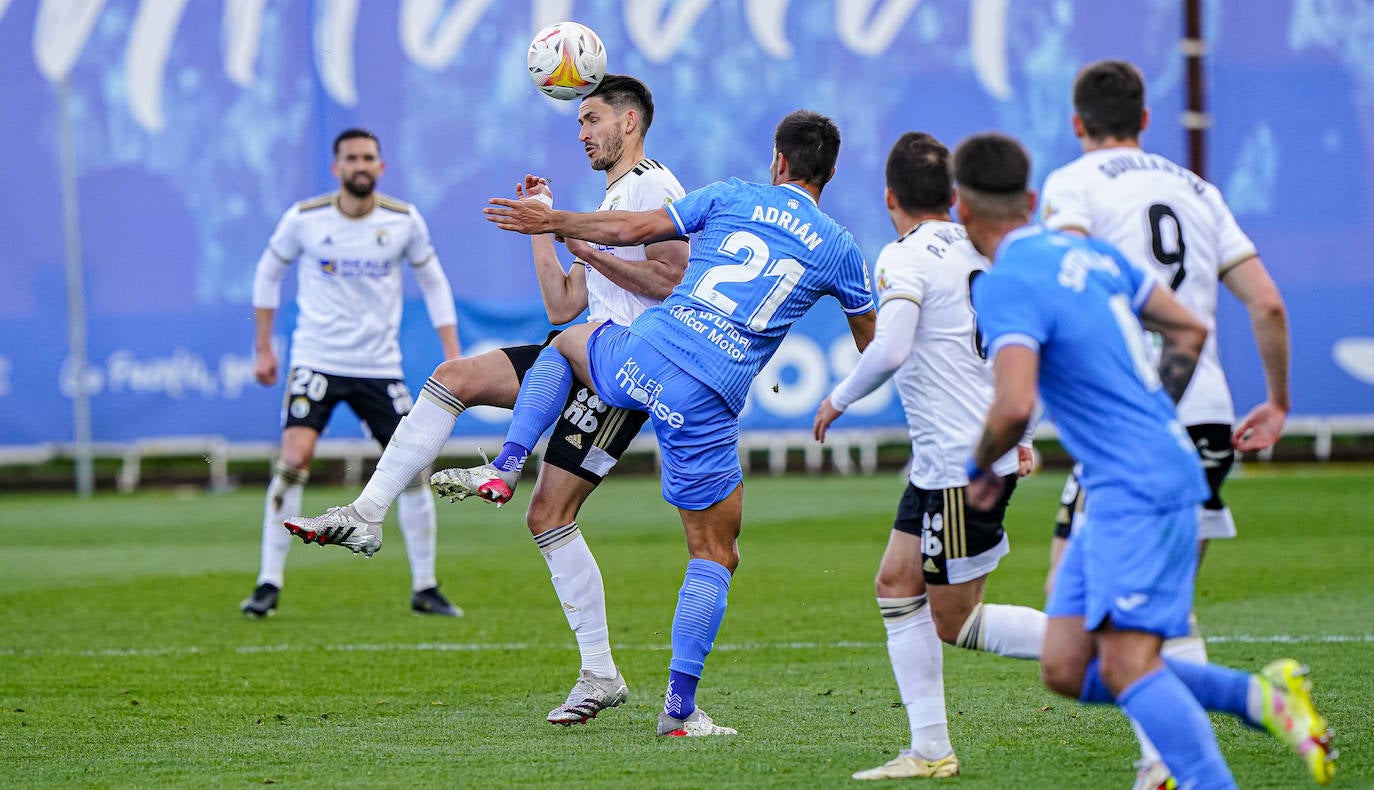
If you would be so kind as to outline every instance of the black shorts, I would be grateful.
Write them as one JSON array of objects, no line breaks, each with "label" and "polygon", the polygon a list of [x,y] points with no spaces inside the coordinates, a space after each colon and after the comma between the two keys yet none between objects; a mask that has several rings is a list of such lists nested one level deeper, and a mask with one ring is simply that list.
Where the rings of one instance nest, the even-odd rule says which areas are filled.
[{"label": "black shorts", "polygon": [[921,539],[922,571],[927,584],[954,584],[972,580],[986,575],[996,568],[998,561],[1009,551],[1002,522],[1017,481],[1016,475],[1004,476],[1004,493],[989,511],[981,511],[965,507],[965,487],[926,490],[909,483],[903,493],[893,525],[894,530],[917,536]]},{"label": "black shorts", "polygon": [[1210,498],[1202,504],[1205,510],[1220,510],[1226,507],[1220,496],[1220,489],[1235,461],[1235,454],[1231,439],[1232,426],[1223,424],[1200,424],[1188,426],[1187,430],[1199,453],[1210,491]]},{"label": "black shorts", "polygon": [[402,419],[413,407],[413,399],[403,380],[397,379],[359,378],[322,373],[303,367],[293,367],[289,373],[284,400],[284,427],[304,426],[323,434],[335,408],[340,403],[346,403],[358,417],[372,437],[384,448]]},{"label": "black shorts", "polygon": [[[563,411],[555,424],[542,462],[598,485],[625,451],[648,419],[648,413],[611,407],[604,403],[587,387],[575,381]],[[543,344],[503,348],[521,382],[540,353],[557,335],[556,331],[550,333]]]}]

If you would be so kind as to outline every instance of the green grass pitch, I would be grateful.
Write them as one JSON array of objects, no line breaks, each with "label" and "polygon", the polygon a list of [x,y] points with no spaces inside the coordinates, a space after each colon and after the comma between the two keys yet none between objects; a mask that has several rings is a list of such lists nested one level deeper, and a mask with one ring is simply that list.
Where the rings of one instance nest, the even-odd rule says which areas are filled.
[{"label": "green grass pitch", "polygon": [[[698,700],[718,721],[741,730],[737,738],[657,740],[652,733],[666,678],[670,622],[686,559],[679,522],[650,478],[611,480],[592,499],[580,520],[605,576],[613,645],[632,692],[631,701],[583,727],[555,728],[542,719],[566,694],[578,671],[577,650],[522,518],[523,491],[512,508],[440,502],[440,579],[467,616],[457,620],[411,616],[407,559],[392,516],[382,552],[370,561],[333,547],[293,546],[280,612],[266,621],[245,621],[236,609],[256,575],[262,492],[147,491],[79,501],[67,495],[0,495],[0,786],[335,786],[842,787],[853,771],[882,763],[907,743],[907,727],[889,668],[871,582],[904,481],[887,473],[876,477],[752,478],[747,482],[741,564]],[[1335,724],[1342,760],[1335,787],[1372,787],[1370,701],[1374,691],[1374,538],[1370,467],[1249,467],[1226,488],[1243,536],[1214,546],[1204,566],[1197,609],[1214,661],[1254,670],[1280,655],[1311,665],[1318,704]],[[1081,707],[1042,688],[1035,664],[945,648],[950,728],[965,774],[940,788],[1128,788],[1136,746],[1116,709]],[[1064,473],[1051,471],[1024,481],[1008,514],[1013,552],[988,584],[988,600],[1040,605],[1051,517]],[[1311,784],[1299,762],[1268,736],[1216,718],[1220,741],[1242,788],[1298,788]],[[351,499],[353,491],[313,487],[305,494],[308,513]]]}]

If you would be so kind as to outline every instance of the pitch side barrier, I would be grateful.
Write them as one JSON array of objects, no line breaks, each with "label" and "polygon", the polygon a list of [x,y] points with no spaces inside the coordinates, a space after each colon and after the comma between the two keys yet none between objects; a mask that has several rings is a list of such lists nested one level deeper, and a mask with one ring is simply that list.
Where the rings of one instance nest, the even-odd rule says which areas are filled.
[{"label": "pitch side barrier", "polygon": [[[764,473],[777,477],[795,468],[797,459],[808,475],[829,471],[839,475],[874,474],[879,470],[879,449],[886,447],[903,447],[909,442],[905,428],[831,429],[824,445],[815,442],[809,431],[795,430],[741,432],[740,461],[746,474]],[[209,490],[226,490],[234,485],[228,467],[233,462],[260,462],[266,467],[277,456],[278,446],[275,442],[231,442],[220,436],[169,436],[146,438],[131,442],[98,442],[92,447],[95,460],[118,460],[115,486],[121,493],[136,490],[143,481],[143,461],[156,458],[201,458],[206,466],[206,485]],[[1322,463],[1331,460],[1336,437],[1374,437],[1374,415],[1331,415],[1291,418],[1284,431],[1284,440],[1303,439],[1310,441],[1310,457]],[[344,462],[343,485],[360,487],[367,464],[379,458],[381,449],[370,439],[322,439],[316,447],[316,460]],[[0,445],[0,468],[33,466],[70,461],[74,456],[73,446],[64,442],[27,445]],[[503,436],[478,437],[455,437],[445,444],[441,458],[477,458],[480,450],[501,447]],[[631,443],[626,456],[651,457],[655,473],[660,467],[661,457],[653,434],[647,430]],[[1057,439],[1053,425],[1046,423],[1037,428],[1036,441]],[[1273,449],[1256,454],[1259,461],[1273,461]],[[541,441],[534,455],[542,455],[545,444]]]}]

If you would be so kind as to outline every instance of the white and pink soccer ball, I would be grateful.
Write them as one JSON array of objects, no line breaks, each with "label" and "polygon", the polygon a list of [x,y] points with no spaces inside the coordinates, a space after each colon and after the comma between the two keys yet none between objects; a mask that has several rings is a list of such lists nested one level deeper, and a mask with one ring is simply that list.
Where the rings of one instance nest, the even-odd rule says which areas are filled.
[{"label": "white and pink soccer ball", "polygon": [[581,99],[593,91],[605,75],[607,58],[603,44],[594,31],[579,23],[568,21],[547,26],[535,34],[528,50],[527,65],[532,80],[538,89],[554,99],[565,100]]}]

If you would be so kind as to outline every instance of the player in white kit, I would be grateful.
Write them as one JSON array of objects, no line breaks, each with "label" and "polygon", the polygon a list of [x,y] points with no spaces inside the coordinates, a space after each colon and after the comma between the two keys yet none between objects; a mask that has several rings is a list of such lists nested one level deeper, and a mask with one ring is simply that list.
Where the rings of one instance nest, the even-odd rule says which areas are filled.
[{"label": "player in white kit", "polygon": [[[257,265],[253,299],[256,330],[255,377],[267,387],[278,381],[278,359],[272,344],[272,326],[280,300],[281,283],[291,265],[298,262],[297,322],[292,336],[280,455],[267,495],[263,525],[260,572],[254,592],[240,604],[244,613],[258,618],[273,614],[277,608],[291,536],[281,528],[286,517],[298,512],[317,442],[338,403],[347,403],[377,441],[385,446],[413,401],[403,379],[398,335],[402,311],[402,271],[408,267],[415,275],[447,360],[460,356],[451,288],[433,249],[425,222],[414,206],[374,191],[384,167],[377,138],[365,130],[348,129],[335,138],[332,171],[341,183],[339,191],[298,203],[284,214]],[[439,592],[435,574],[436,520],[434,503],[421,475],[413,475],[402,493],[399,519],[412,569],[412,609],[418,613],[457,616],[462,613]]]},{"label": "player in white kit", "polygon": [[[647,419],[643,413],[608,407],[587,387],[573,387],[550,437],[527,513],[527,524],[550,569],[552,583],[581,650],[581,672],[568,698],[546,716],[550,723],[566,725],[582,723],[627,699],[627,686],[611,655],[601,572],[575,520],[582,504],[618,460]],[[439,365],[425,385],[415,408],[402,422],[361,495],[347,507],[332,509],[321,517],[289,519],[286,527],[308,542],[333,543],[370,555],[381,547],[380,522],[404,481],[424,470],[437,457],[462,410],[478,405],[512,408],[524,377],[544,346],[528,345],[501,349]],[[643,245],[604,247],[569,238],[564,243],[577,258],[569,272],[562,270],[551,234],[531,238],[535,269],[550,321],[566,324],[587,309],[590,321],[628,324],[648,306],[660,302],[680,281],[687,264],[688,245],[685,237]],[[592,168],[606,174],[607,193],[599,209],[636,211],[661,208],[685,193],[670,170],[644,155],[644,137],[654,117],[652,96],[642,81],[623,75],[606,75],[596,90],[581,102],[578,115],[580,137]],[[553,200],[545,179],[527,175],[516,194]],[[451,496],[442,470],[432,482],[439,494]]]},{"label": "player in white kit", "polygon": [[[1289,339],[1285,305],[1250,239],[1243,233],[1217,188],[1163,156],[1142,151],[1139,139],[1149,121],[1141,75],[1130,62],[1108,60],[1086,66],[1075,79],[1073,127],[1085,154],[1049,175],[1043,188],[1042,221],[1050,228],[1094,236],[1109,242],[1135,263],[1147,266],[1209,330],[1193,377],[1177,404],[1179,417],[1198,449],[1212,494],[1199,511],[1199,552],[1203,552],[1209,539],[1235,537],[1233,516],[1220,497],[1220,488],[1234,461],[1234,450],[1257,450],[1271,446],[1280,435],[1289,407]],[[1232,399],[1218,355],[1215,330],[1219,283],[1225,285],[1247,308],[1265,374],[1268,396],[1236,426]],[[1072,476],[1066,485],[1051,555],[1055,566],[1073,526],[1073,514],[1086,506]],[[1205,645],[1194,624],[1192,635],[1165,643],[1164,655],[1206,663]],[[1159,787],[1169,775],[1146,744],[1137,788]]]},{"label": "player in white kit", "polygon": [[853,774],[859,780],[956,776],[960,766],[949,739],[943,686],[942,643],[1019,658],[1038,658],[1046,624],[1045,614],[1029,607],[982,603],[986,578],[1010,548],[1001,522],[1018,474],[1031,468],[1029,439],[993,467],[1008,480],[1004,495],[990,511],[965,507],[966,461],[992,398],[992,377],[983,354],[970,297],[970,283],[987,270],[987,261],[974,250],[963,227],[948,220],[953,196],[946,147],[926,133],[907,132],[893,146],[886,166],[886,207],[900,238],[884,247],[875,266],[879,309],[875,337],[853,370],[820,405],[815,420],[815,437],[822,441],[830,424],[849,406],[893,377],[901,397],[913,446],[909,478],[874,585],[887,634],[889,655],[911,728],[911,745],[887,764]]}]

